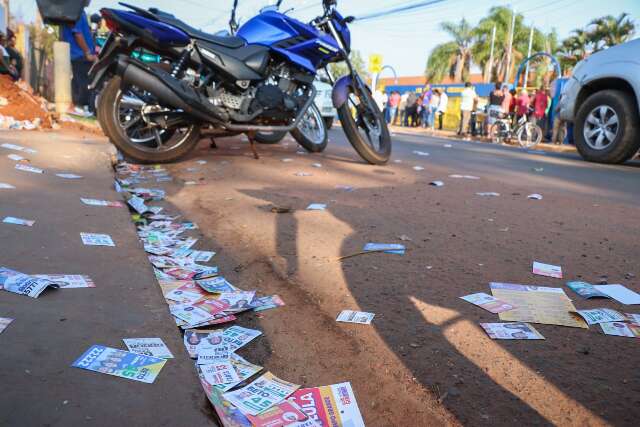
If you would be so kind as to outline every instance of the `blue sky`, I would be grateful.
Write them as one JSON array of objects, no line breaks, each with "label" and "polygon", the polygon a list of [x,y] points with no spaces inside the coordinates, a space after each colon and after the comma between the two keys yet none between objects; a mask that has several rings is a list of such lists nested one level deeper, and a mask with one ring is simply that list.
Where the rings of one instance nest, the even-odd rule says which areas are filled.
[{"label": "blue sky", "polygon": [[[483,0],[445,0],[438,4],[419,10],[375,20],[352,24],[352,47],[361,51],[365,57],[373,53],[383,54],[384,63],[394,66],[400,76],[423,74],[428,54],[435,45],[449,40],[439,29],[440,22],[457,21],[463,17],[475,24],[492,6],[511,5],[516,11],[524,14],[527,24],[533,24],[544,31],[556,28],[561,38],[567,35],[572,29],[583,26],[596,17],[608,14],[617,15],[622,12],[628,12],[636,22],[640,31],[640,0]],[[128,0],[133,4],[144,7],[154,6],[172,13],[194,26],[213,32],[225,28],[233,0]],[[345,15],[362,15],[404,4],[413,3],[415,0],[383,0],[375,2],[370,0],[338,0],[338,9]],[[321,0],[284,0],[283,9],[294,8],[292,15],[301,19],[308,20],[321,13]],[[261,7],[273,2],[269,0],[240,0],[239,16],[244,21],[256,14]],[[12,11],[23,16],[27,20],[33,19],[35,8],[35,0],[11,0]],[[93,0],[89,10],[96,11],[102,7],[117,7],[117,0]]]}]

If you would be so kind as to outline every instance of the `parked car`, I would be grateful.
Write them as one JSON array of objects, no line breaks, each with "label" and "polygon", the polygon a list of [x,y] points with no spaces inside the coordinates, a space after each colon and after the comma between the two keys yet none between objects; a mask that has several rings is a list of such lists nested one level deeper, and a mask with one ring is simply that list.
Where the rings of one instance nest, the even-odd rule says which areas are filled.
[{"label": "parked car", "polygon": [[616,164],[625,162],[633,157],[640,148],[640,38],[596,53],[577,64],[573,72],[573,76],[563,88],[559,112],[561,119],[574,124],[574,138],[577,149],[584,159],[595,162]]},{"label": "parked car", "polygon": [[332,92],[333,88],[330,84],[316,80],[314,84],[317,91],[315,102],[321,113],[325,123],[326,129],[331,129],[337,112],[333,105],[332,96]]}]

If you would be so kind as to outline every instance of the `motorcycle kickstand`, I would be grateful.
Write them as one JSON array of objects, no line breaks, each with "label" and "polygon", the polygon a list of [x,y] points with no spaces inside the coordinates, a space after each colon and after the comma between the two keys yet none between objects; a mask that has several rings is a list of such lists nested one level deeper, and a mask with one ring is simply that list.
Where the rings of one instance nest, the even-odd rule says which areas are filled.
[{"label": "motorcycle kickstand", "polygon": [[210,148],[213,149],[217,149],[218,147],[215,141],[214,137],[210,137]]},{"label": "motorcycle kickstand", "polygon": [[260,159],[260,157],[257,151],[255,144],[255,139],[256,132],[254,131],[249,131],[251,132],[247,132],[247,137],[249,140],[251,149],[256,160]]}]

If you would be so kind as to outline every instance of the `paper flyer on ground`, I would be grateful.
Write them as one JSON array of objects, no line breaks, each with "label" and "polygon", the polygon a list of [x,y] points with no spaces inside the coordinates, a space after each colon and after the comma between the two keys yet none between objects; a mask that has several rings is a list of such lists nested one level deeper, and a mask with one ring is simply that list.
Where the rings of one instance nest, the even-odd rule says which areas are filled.
[{"label": "paper flyer on ground", "polygon": [[570,281],[572,282],[567,282],[567,286],[580,296],[587,299],[594,298],[610,298],[609,296],[597,290],[593,285],[586,282],[576,281]]},{"label": "paper flyer on ground", "polygon": [[8,318],[0,317],[0,333],[2,333],[14,319]]},{"label": "paper flyer on ground", "polygon": [[87,245],[98,246],[108,246],[115,247],[115,244],[110,236],[106,234],[84,233],[80,233],[83,244]]},{"label": "paper flyer on ground", "polygon": [[228,305],[228,306],[225,310],[226,313],[237,313],[243,311],[248,310],[252,308],[251,303],[255,296],[256,291],[241,291],[237,292],[222,292],[219,294],[218,301],[222,302]]},{"label": "paper flyer on ground", "polygon": [[217,388],[223,391],[227,391],[233,388],[237,385],[246,380],[252,377],[256,374],[262,371],[263,367],[251,363],[246,360],[240,356],[232,352],[230,359],[238,375],[239,379],[237,382],[233,383],[223,384],[215,386]]},{"label": "paper flyer on ground", "polygon": [[284,301],[277,295],[273,295],[271,296],[267,296],[255,298],[251,304],[253,310],[257,312],[275,308],[280,307],[285,305]]},{"label": "paper flyer on ground", "polygon": [[352,323],[367,324],[371,324],[372,321],[375,315],[374,313],[356,311],[348,310],[343,310],[337,317],[336,321],[341,322]]},{"label": "paper flyer on ground", "polygon": [[299,388],[300,386],[280,379],[269,372],[267,372],[261,376],[250,384],[237,390],[225,393],[224,397],[246,415],[256,415],[281,402]]},{"label": "paper flyer on ground", "polygon": [[204,331],[191,329],[185,331],[184,334],[183,339],[185,347],[188,353],[191,358],[197,358],[197,349],[200,344],[205,340],[211,337],[210,344],[214,346],[216,342],[220,342],[222,339],[222,332],[217,330]]},{"label": "paper flyer on ground", "polygon": [[640,325],[631,323],[613,322],[604,323],[600,323],[600,325],[604,334],[618,336],[636,338],[640,338]]},{"label": "paper flyer on ground", "polygon": [[594,287],[599,291],[605,294],[619,302],[623,304],[629,305],[633,305],[640,304],[640,294],[633,291],[620,284],[612,284],[610,285],[595,285]]},{"label": "paper flyer on ground", "polygon": [[32,276],[35,277],[49,280],[58,284],[61,289],[86,288],[95,288],[95,284],[89,276],[83,275],[73,275],[51,274],[38,274]]},{"label": "paper flyer on ground", "polygon": [[621,313],[617,312],[616,310],[605,308],[596,308],[598,309],[582,310],[577,310],[577,313],[583,318],[584,318],[588,325],[592,325],[600,323],[625,321],[626,317]]},{"label": "paper flyer on ground", "polygon": [[[301,425],[317,426],[317,424],[306,415],[296,403],[286,400],[255,416],[247,415],[247,417],[255,427],[301,427]],[[308,420],[312,424],[302,424],[302,422]]]},{"label": "paper flyer on ground", "polygon": [[166,294],[165,293],[165,298],[174,301],[184,304],[193,304],[198,301],[207,296],[207,293],[202,290],[199,286],[192,282],[188,282],[183,285]]},{"label": "paper flyer on ground", "polygon": [[49,280],[35,277],[12,270],[4,267],[0,267],[0,289],[10,292],[28,296],[36,299],[47,287],[58,288],[58,284]]},{"label": "paper flyer on ground", "polygon": [[92,206],[116,207],[124,207],[123,203],[122,203],[118,201],[111,201],[94,199],[86,198],[81,198],[81,200],[84,204]]},{"label": "paper flyer on ground", "polygon": [[220,424],[225,427],[254,427],[245,415],[236,407],[225,399],[223,392],[218,388],[207,383],[203,376],[200,374],[200,381],[207,397],[214,408],[220,420]]},{"label": "paper flyer on ground", "polygon": [[377,251],[375,252],[381,251],[385,253],[394,254],[404,255],[406,250],[404,245],[400,244],[373,243],[367,243],[363,248],[363,252]]},{"label": "paper flyer on ground", "polygon": [[627,321],[632,322],[630,323],[640,324],[640,314],[626,313],[624,313],[627,319]]},{"label": "paper flyer on ground", "polygon": [[311,388],[300,389],[293,393],[291,398],[310,418],[318,423],[322,427],[364,427],[365,425],[350,383],[346,382],[327,386]]},{"label": "paper flyer on ground", "polygon": [[99,345],[93,345],[79,358],[71,366],[79,368],[115,376],[146,383],[153,383],[166,362],[166,360],[125,351]]},{"label": "paper flyer on ground", "polygon": [[504,321],[549,324],[572,327],[588,328],[586,322],[576,314],[576,308],[561,288],[556,288],[537,286],[528,286],[516,284],[491,282],[490,286],[493,296],[514,306],[514,309],[499,314],[500,320]]},{"label": "paper flyer on ground", "polygon": [[131,352],[163,359],[170,359],[175,357],[173,355],[161,338],[125,338],[123,341],[129,350]]},{"label": "paper flyer on ground", "polygon": [[4,223],[17,225],[21,225],[31,227],[35,224],[35,220],[29,220],[20,218],[12,217],[5,217],[2,222]]},{"label": "paper flyer on ground", "polygon": [[204,364],[199,366],[203,376],[208,383],[214,386],[232,383],[237,384],[240,380],[238,374],[231,361],[228,359],[226,360],[219,360],[209,364]]},{"label": "paper flyer on ground", "polygon": [[510,323],[480,323],[480,325],[492,339],[515,339],[532,340],[545,339],[533,326],[526,323],[518,322],[514,322]]},{"label": "paper flyer on ground", "polygon": [[179,319],[183,320],[187,324],[191,326],[203,323],[214,319],[213,315],[208,312],[207,311],[189,304],[177,304],[170,306],[170,310],[171,314]]},{"label": "paper flyer on ground", "polygon": [[203,365],[217,363],[221,361],[227,361],[230,357],[231,353],[229,345],[228,343],[220,341],[212,345],[209,341],[205,340],[197,347],[197,365]]},{"label": "paper flyer on ground", "polygon": [[254,339],[262,334],[262,332],[258,330],[254,330],[235,325],[228,328],[223,331],[223,338],[230,346],[231,351],[235,352],[235,351],[244,346]]},{"label": "paper flyer on ground", "polygon": [[236,288],[223,277],[213,277],[215,278],[198,280],[195,282],[202,288],[206,291],[211,293],[234,292],[239,290]]},{"label": "paper flyer on ground", "polygon": [[468,302],[478,306],[490,312],[495,314],[506,311],[511,310],[516,307],[503,301],[499,300],[492,296],[485,293],[477,293],[461,297],[460,298]]},{"label": "paper flyer on ground", "polygon": [[561,279],[563,277],[562,272],[562,267],[558,266],[542,263],[535,261],[533,263],[533,274],[549,277],[557,278]]}]

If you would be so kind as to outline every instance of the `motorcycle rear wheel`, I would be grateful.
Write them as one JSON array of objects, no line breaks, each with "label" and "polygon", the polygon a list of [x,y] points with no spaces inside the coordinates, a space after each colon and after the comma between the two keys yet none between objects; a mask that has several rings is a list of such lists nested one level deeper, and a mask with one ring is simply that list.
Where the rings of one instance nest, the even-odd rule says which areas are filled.
[{"label": "motorcycle rear wheel", "polygon": [[[194,149],[200,139],[200,126],[196,124],[191,124],[182,128],[163,131],[146,127],[134,128],[141,120],[138,116],[129,119],[129,115],[123,118],[123,110],[121,104],[124,94],[128,93],[128,88],[121,88],[121,77],[115,76],[107,84],[100,94],[99,118],[110,140],[123,154],[127,158],[140,163],[168,163],[176,161]],[[141,135],[143,131],[151,133],[152,137]],[[132,128],[138,133],[135,138],[131,135]],[[132,115],[136,114],[134,109]]]},{"label": "motorcycle rear wheel", "polygon": [[277,144],[286,136],[287,132],[258,132],[255,136],[256,141],[261,144]]},{"label": "motorcycle rear wheel", "polygon": [[307,151],[313,153],[318,153],[324,151],[328,143],[328,134],[325,123],[319,110],[315,103],[312,103],[296,128],[290,132],[291,134],[298,143]]}]

